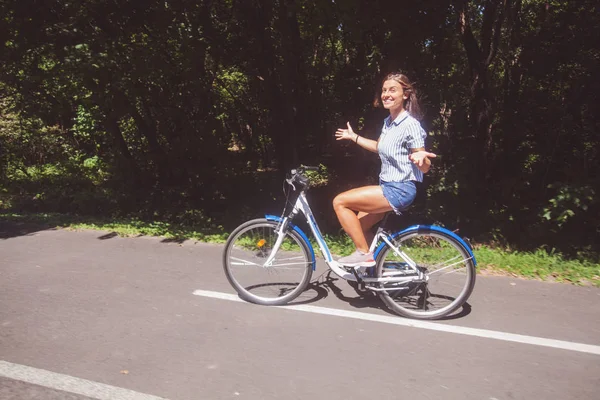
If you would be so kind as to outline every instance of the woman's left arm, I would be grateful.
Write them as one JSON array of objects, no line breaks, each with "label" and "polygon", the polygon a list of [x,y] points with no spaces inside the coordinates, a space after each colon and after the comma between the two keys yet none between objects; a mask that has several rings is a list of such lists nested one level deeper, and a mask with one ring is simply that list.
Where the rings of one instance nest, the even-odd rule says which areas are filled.
[{"label": "woman's left arm", "polygon": [[429,152],[425,151],[425,148],[414,148],[410,150],[413,152],[409,155],[409,159],[413,162],[421,172],[426,173],[430,170],[431,164],[430,158],[434,158],[437,157],[436,154]]}]

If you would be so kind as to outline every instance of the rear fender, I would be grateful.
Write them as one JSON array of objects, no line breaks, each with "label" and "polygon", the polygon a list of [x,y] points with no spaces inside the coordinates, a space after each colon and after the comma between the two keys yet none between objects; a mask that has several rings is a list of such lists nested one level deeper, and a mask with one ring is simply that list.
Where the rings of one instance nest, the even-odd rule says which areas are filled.
[{"label": "rear fender", "polygon": [[[431,225],[414,225],[393,234],[388,238],[393,239],[401,235],[412,233],[421,233],[436,232],[445,234],[455,239],[467,252],[472,259],[475,266],[477,265],[476,260],[472,251],[471,246],[467,244],[464,240],[453,232],[449,230],[439,226]],[[379,253],[383,248],[387,244],[381,243],[375,251],[374,254],[374,258],[376,259]]]}]

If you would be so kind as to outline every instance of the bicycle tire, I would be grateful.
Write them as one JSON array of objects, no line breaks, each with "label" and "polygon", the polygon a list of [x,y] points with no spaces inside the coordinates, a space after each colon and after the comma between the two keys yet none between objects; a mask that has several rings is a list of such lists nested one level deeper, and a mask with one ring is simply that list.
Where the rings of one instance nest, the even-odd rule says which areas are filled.
[{"label": "bicycle tire", "polygon": [[255,219],[242,224],[231,233],[226,243],[223,255],[223,264],[226,277],[241,298],[249,302],[262,305],[282,305],[288,303],[297,297],[305,290],[309,283],[312,275],[314,260],[307,244],[300,234],[289,227],[272,266],[267,267],[263,266],[277,237],[278,222],[265,219]]},{"label": "bicycle tire", "polygon": [[[466,249],[463,244],[444,232],[434,231],[424,232],[414,231],[401,234],[394,238],[393,243],[412,259],[417,264],[417,268],[423,273],[424,279],[418,280],[418,274],[410,270],[402,258],[395,254],[393,249],[386,243],[377,256],[375,271],[375,277],[401,276],[405,274],[407,278],[414,275],[414,280],[407,283],[379,283],[377,288],[384,288],[388,290],[378,292],[379,296],[389,309],[402,316],[415,319],[429,320],[442,318],[452,313],[462,306],[469,298],[474,288],[476,276],[475,262],[471,252]],[[444,278],[444,283],[440,282]]]}]

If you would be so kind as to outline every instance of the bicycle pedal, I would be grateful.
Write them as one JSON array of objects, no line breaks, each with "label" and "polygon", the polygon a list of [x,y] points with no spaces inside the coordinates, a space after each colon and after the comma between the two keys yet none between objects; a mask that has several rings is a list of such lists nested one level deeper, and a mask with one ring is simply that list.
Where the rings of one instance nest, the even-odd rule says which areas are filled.
[{"label": "bicycle pedal", "polygon": [[360,268],[350,268],[350,272],[354,275],[356,279],[358,284],[363,283],[362,277],[363,279],[363,274],[360,270]]}]

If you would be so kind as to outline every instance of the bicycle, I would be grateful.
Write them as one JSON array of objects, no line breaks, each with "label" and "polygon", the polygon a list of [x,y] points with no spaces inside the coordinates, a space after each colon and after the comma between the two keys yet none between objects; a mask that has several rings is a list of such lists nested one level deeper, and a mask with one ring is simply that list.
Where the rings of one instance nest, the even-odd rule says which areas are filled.
[{"label": "bicycle", "polygon": [[470,245],[454,233],[442,227],[433,225],[415,225],[399,231],[391,231],[387,229],[385,222],[379,225],[370,247],[376,261],[375,267],[361,268],[345,267],[334,260],[310,208],[306,195],[310,182],[305,172],[318,170],[318,167],[303,166],[291,170],[284,183],[288,188],[284,210],[281,217],[270,215],[243,223],[230,234],[223,253],[223,264],[227,278],[240,297],[248,302],[264,305],[283,305],[293,300],[306,290],[316,266],[315,252],[309,238],[292,220],[302,213],[330,270],[343,279],[351,282],[362,290],[376,292],[388,308],[400,316],[418,319],[438,319],[451,314],[467,301],[475,285],[476,269],[476,260]]}]

